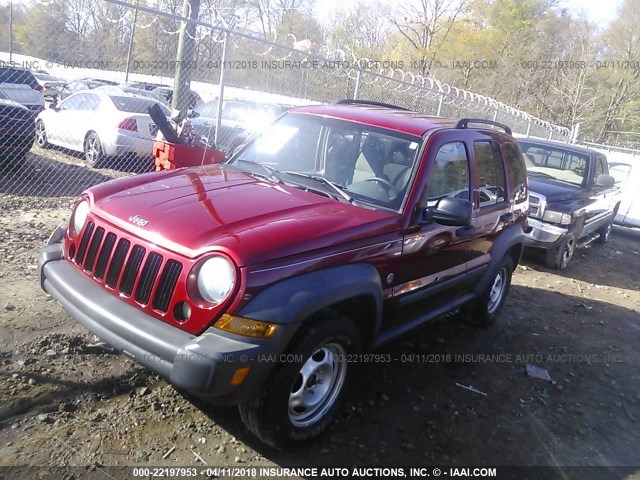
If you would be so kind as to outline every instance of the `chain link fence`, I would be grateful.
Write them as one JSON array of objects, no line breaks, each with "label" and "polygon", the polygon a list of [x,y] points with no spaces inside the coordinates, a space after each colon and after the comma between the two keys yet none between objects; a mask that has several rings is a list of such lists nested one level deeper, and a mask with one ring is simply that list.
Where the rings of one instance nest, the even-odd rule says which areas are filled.
[{"label": "chain link fence", "polygon": [[298,41],[292,34],[276,43],[257,33],[240,28],[209,4],[194,2],[147,5],[139,1],[136,6],[117,0],[44,0],[27,10],[28,22],[14,27],[8,51],[0,52],[0,192],[25,196],[75,196],[87,187],[115,177],[154,170],[158,139],[178,141],[197,146],[189,161],[200,164],[212,148],[230,154],[240,144],[292,107],[312,103],[330,103],[347,97],[393,104],[427,114],[448,117],[479,117],[505,123],[516,133],[567,142],[570,130],[549,123],[494,100],[395,68],[392,62],[368,62],[340,49],[331,51],[308,40]]}]

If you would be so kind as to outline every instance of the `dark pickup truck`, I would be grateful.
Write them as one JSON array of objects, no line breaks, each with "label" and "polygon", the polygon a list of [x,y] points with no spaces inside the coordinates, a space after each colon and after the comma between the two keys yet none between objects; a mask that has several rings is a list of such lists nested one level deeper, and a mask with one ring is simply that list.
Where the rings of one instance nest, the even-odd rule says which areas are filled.
[{"label": "dark pickup truck", "polygon": [[608,240],[612,224],[620,203],[619,189],[614,185],[615,179],[609,175],[607,160],[605,155],[587,148],[551,141],[528,139],[520,139],[519,144],[524,154],[528,172],[531,210],[529,216],[529,228],[525,242],[526,246],[545,250],[545,263],[550,268],[562,270],[568,266],[577,248],[586,246],[594,241],[605,244]]}]

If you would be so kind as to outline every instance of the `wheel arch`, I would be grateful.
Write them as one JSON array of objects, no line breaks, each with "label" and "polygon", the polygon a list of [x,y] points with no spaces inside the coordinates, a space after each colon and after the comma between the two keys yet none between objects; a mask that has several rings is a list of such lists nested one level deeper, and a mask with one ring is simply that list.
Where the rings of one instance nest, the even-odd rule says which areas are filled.
[{"label": "wheel arch", "polygon": [[382,315],[382,287],[379,273],[372,264],[360,263],[327,268],[285,279],[266,288],[239,309],[235,314],[259,320],[294,326],[292,333],[298,330],[300,326],[309,322],[320,321],[322,316],[317,314],[325,310],[332,310],[349,318],[361,333],[362,345],[369,345],[380,327]]},{"label": "wheel arch", "polygon": [[509,227],[503,231],[494,243],[491,250],[491,259],[488,266],[474,289],[474,294],[477,296],[481,295],[495,276],[501,262],[506,254],[512,257],[514,270],[519,262],[522,254],[524,243],[524,232],[520,223]]}]

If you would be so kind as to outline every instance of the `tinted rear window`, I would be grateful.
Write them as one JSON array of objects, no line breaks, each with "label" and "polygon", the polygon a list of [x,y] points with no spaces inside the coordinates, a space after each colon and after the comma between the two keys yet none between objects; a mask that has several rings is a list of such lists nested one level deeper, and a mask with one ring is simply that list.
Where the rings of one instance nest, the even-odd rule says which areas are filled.
[{"label": "tinted rear window", "polygon": [[0,70],[0,83],[8,83],[30,85],[35,83],[35,79],[32,73],[28,71],[19,69],[3,67]]},{"label": "tinted rear window", "polygon": [[118,110],[131,113],[148,114],[148,109],[153,105],[157,103],[160,105],[165,115],[170,115],[170,111],[165,107],[157,102],[150,100],[139,98],[116,96],[110,96],[111,99]]}]

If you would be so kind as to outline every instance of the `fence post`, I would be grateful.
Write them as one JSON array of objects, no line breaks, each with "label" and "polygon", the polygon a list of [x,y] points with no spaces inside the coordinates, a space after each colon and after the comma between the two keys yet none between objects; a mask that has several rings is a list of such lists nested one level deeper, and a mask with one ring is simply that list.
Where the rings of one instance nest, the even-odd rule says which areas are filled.
[{"label": "fence post", "polygon": [[227,62],[229,39],[230,41],[230,35],[229,31],[225,30],[221,65],[220,72],[218,102],[217,106],[216,125],[214,136],[214,142],[217,148],[219,138],[219,134],[221,126],[221,119],[224,97],[224,79],[226,70],[225,66]]},{"label": "fence post", "polygon": [[[175,73],[174,88],[172,99],[172,109],[178,110],[185,113],[189,107],[190,97],[190,89],[192,68],[190,65],[194,50],[196,30],[196,24],[191,22],[184,20],[184,24],[179,34]],[[183,7],[183,17],[187,17],[191,20],[197,21],[200,7],[201,0],[184,0]]]},{"label": "fence post", "polygon": [[494,111],[493,119],[494,123],[497,119],[498,111],[497,107]]},{"label": "fence post", "polygon": [[353,96],[353,99],[358,99],[359,92],[361,79],[361,73],[362,73],[360,69],[359,70],[358,68],[357,73],[355,88]]},{"label": "fence post", "polygon": [[10,64],[12,63],[13,59],[13,1],[10,1],[9,4],[10,11],[9,12],[9,60]]},{"label": "fence post", "polygon": [[437,116],[441,116],[441,114],[443,103],[444,97],[444,93],[440,92],[439,95],[440,96],[437,110],[436,115]]},{"label": "fence post", "polygon": [[530,137],[531,123],[531,118],[530,120],[529,118],[527,127],[526,136],[527,138]]},{"label": "fence post", "polygon": [[138,14],[138,0],[137,0],[134,7],[134,14],[132,27],[130,39],[128,47],[127,59],[125,77],[125,82],[129,81],[130,66],[133,46],[134,42],[134,38],[136,29],[136,25]]}]

